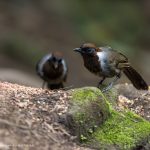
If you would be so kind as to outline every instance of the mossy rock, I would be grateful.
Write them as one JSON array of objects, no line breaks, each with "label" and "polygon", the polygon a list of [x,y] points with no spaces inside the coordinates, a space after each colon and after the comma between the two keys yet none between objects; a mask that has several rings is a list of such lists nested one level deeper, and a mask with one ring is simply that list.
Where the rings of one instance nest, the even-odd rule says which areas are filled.
[{"label": "mossy rock", "polygon": [[88,138],[96,129],[98,127],[109,117],[110,113],[109,109],[109,105],[107,101],[104,97],[100,90],[98,88],[90,87],[84,87],[86,88],[81,88],[73,90],[71,92],[70,106],[68,111],[67,122],[68,122],[68,126],[74,134],[78,136],[78,137],[82,142],[87,140]]},{"label": "mossy rock", "polygon": [[145,145],[148,141],[150,134],[150,123],[137,115],[129,111],[123,112],[117,112],[114,110],[112,110],[110,118],[106,120],[104,124],[100,127],[98,128],[96,132],[95,131],[89,140],[89,144],[90,143],[93,145],[94,142],[96,146],[95,148],[104,149],[110,149],[110,147],[115,147],[116,149],[123,150],[128,150],[137,149],[137,147],[144,147],[144,143]]},{"label": "mossy rock", "polygon": [[[129,110],[125,110],[121,112],[116,111],[113,107],[115,103],[117,96],[116,92],[110,91],[104,94],[98,89],[93,87],[86,87],[84,88],[75,89],[70,92],[71,97],[69,101],[69,107],[67,119],[68,121],[68,126],[70,130],[73,134],[77,136],[80,141],[81,142],[86,145],[96,149],[108,150],[112,149],[117,150],[139,150],[143,148],[146,150],[150,149],[150,123],[144,119]],[[113,100],[113,102],[109,101]]]},{"label": "mossy rock", "polygon": [[117,104],[118,96],[119,96],[118,92],[116,88],[112,88],[112,89],[108,91],[103,93],[104,96],[110,104],[111,106],[111,107],[115,108],[115,107]]}]

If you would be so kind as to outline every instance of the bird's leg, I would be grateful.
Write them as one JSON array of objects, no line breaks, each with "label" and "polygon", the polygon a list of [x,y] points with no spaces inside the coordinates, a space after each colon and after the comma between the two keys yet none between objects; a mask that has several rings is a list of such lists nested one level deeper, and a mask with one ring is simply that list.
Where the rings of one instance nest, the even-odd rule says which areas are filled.
[{"label": "bird's leg", "polygon": [[120,73],[118,74],[117,74],[113,81],[110,83],[109,83],[107,87],[102,90],[102,92],[105,92],[111,89],[115,82],[121,77],[121,73]]},{"label": "bird's leg", "polygon": [[42,85],[42,89],[44,89],[46,82],[44,81]]},{"label": "bird's leg", "polygon": [[99,82],[97,87],[100,88],[100,86],[103,82],[105,79],[105,77],[103,77]]}]

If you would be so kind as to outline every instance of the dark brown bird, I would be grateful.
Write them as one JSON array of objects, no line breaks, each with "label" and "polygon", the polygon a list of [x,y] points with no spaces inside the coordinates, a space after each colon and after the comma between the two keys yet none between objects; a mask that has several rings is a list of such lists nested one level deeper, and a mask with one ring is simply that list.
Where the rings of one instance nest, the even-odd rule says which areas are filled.
[{"label": "dark brown bird", "polygon": [[46,81],[47,85],[47,87],[52,90],[55,89],[63,88],[64,87],[63,83],[66,81],[67,77],[67,73],[68,71],[67,66],[65,61],[62,57],[60,53],[51,53],[46,55],[37,63],[36,67],[36,71],[39,76],[44,80],[43,86],[41,87],[44,87]]},{"label": "dark brown bird", "polygon": [[95,44],[89,43],[85,43],[79,48],[75,48],[74,51],[78,52],[82,55],[84,62],[84,66],[91,72],[97,75],[98,76],[102,77],[102,80],[99,82],[98,87],[102,84],[105,79],[108,78],[115,77],[114,80],[102,91],[106,91],[110,89],[113,85],[121,76],[121,72],[124,72],[125,74],[129,79],[132,83],[136,89],[141,90],[148,90],[148,86],[147,84],[138,72],[132,67],[128,61],[128,58],[124,55],[114,50],[110,47],[96,47]]}]

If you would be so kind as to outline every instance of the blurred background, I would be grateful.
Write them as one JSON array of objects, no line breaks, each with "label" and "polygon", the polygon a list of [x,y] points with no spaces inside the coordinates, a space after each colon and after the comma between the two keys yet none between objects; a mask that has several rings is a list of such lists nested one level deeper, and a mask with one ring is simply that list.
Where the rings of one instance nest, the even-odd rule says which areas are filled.
[{"label": "blurred background", "polygon": [[[99,78],[92,74],[83,67],[83,62],[81,56],[78,54],[73,52],[73,48],[78,47],[84,42],[93,42],[100,46],[109,45],[128,56],[129,59],[132,64],[149,84],[150,84],[150,39],[150,0],[135,1],[137,0],[129,1],[115,1],[97,0],[93,1],[87,0],[23,0],[0,0],[0,80],[27,85],[35,87],[41,87],[42,81],[36,74],[35,69],[35,65],[40,58],[46,54],[53,51],[61,51],[68,64],[69,70],[68,79],[66,85],[67,86],[73,85],[73,87],[79,87],[87,85],[93,86],[98,84]],[[129,82],[124,76],[119,82]]]}]

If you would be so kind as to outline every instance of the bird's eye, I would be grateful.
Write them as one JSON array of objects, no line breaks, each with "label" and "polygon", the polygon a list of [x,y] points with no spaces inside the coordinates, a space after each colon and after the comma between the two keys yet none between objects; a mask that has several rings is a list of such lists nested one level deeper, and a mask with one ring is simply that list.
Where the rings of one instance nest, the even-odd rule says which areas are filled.
[{"label": "bird's eye", "polygon": [[87,51],[85,52],[90,53],[92,53],[96,50],[93,48],[89,48],[85,50]]},{"label": "bird's eye", "polygon": [[87,52],[91,52],[92,51],[89,47],[87,50]]}]

